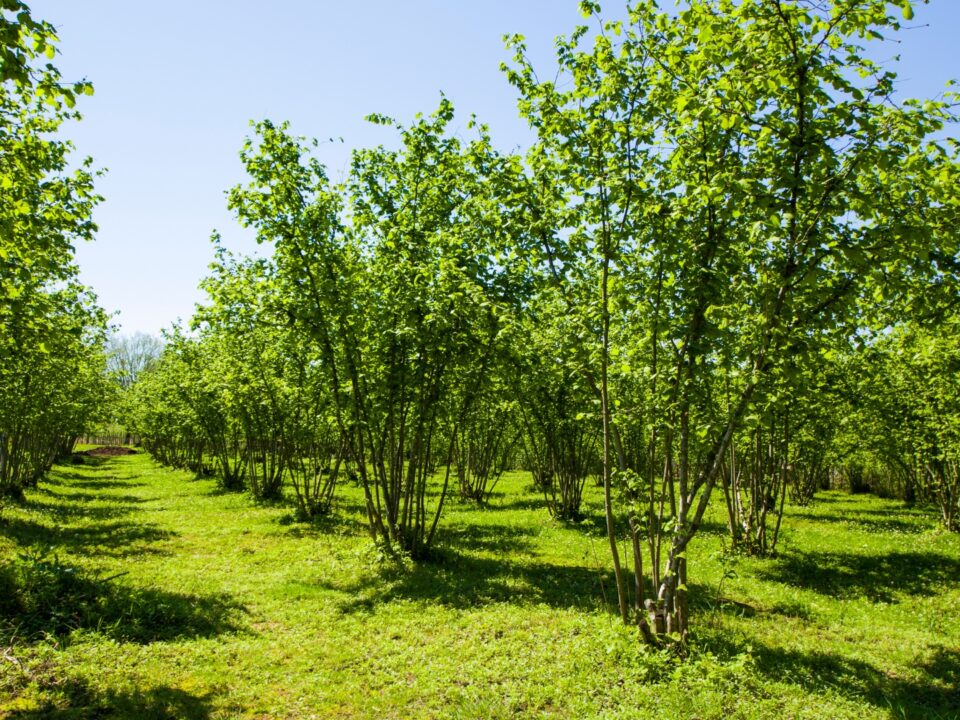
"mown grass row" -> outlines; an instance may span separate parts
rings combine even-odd
[[[647,650],[613,613],[614,592],[606,575],[599,492],[591,487],[582,524],[551,521],[525,474],[507,475],[487,509],[455,502],[445,517],[435,559],[407,565],[379,556],[365,531],[360,490],[344,486],[334,514],[313,524],[298,523],[286,503],[258,504],[245,495],[218,492],[213,482],[159,467],[143,455],[59,466],[22,504],[4,507],[0,524],[0,718],[60,718],[559,717],[840,718],[957,717],[960,711],[960,537],[940,532],[929,514],[873,497],[823,493],[812,506],[788,511],[781,554],[771,561],[732,556],[724,550],[725,527],[718,506],[690,555],[695,609],[692,657],[684,661]]]

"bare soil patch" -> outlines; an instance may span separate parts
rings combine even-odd
[[[137,451],[129,447],[117,446],[102,446],[82,452],[81,454],[93,457],[111,457],[116,456],[137,454]]]

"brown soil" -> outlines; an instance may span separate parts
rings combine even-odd
[[[79,454],[83,454],[94,457],[107,457],[137,454],[136,450],[127,447],[117,446],[101,446],[86,451]]]

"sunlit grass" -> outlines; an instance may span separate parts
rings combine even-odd
[[[292,506],[256,503],[246,495],[217,492],[214,482],[158,467],[143,455],[59,466],[24,504],[3,509],[0,542],[4,590],[0,667],[0,718],[166,717],[213,718],[441,717],[486,718],[502,717],[815,718],[956,717],[960,711],[960,538],[940,533],[931,515],[872,497],[825,493],[811,507],[789,509],[779,558],[763,560],[722,554],[723,516],[712,515],[690,554],[695,611],[693,657],[684,663],[646,651],[615,617],[597,490],[591,488],[584,523],[569,525],[551,520],[525,474],[506,475],[488,508],[451,500],[442,520],[436,558],[416,565],[381,557],[366,533],[359,489],[342,486],[333,515],[311,524],[295,523]]]

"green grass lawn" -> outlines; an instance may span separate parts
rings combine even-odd
[[[143,454],[58,466],[24,504],[6,506],[0,515],[0,718],[497,718],[518,717],[615,718],[960,718],[960,537],[939,532],[932,515],[872,497],[822,493],[811,507],[788,509],[780,555],[775,559],[723,558],[724,518],[713,514],[690,554],[694,610],[693,655],[684,662],[643,648],[632,629],[622,628],[614,612],[597,489],[588,498],[588,520],[576,526],[552,521],[524,475],[506,476],[488,509],[451,501],[441,523],[441,540],[435,561],[405,567],[379,557],[365,530],[358,489],[341,487],[334,515],[311,525],[295,522],[290,506],[257,504],[246,495],[220,493],[213,482],[159,467]],[[723,582],[721,603],[718,588],[725,569],[736,574]]]

